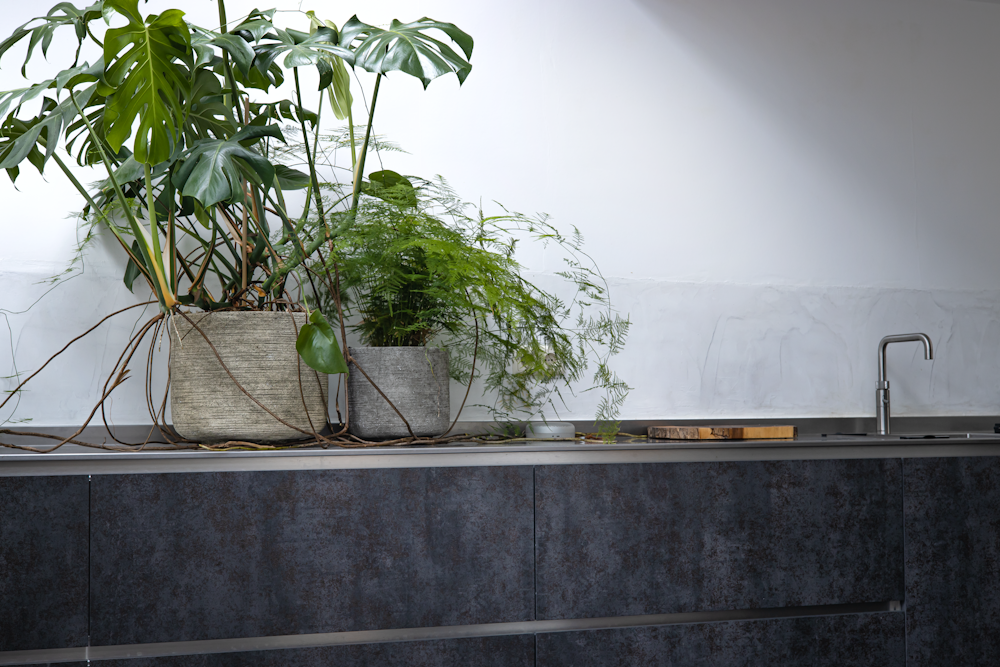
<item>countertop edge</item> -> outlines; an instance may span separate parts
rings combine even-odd
[[[980,434],[970,438],[952,438],[918,442],[914,440],[809,438],[791,441],[701,442],[655,442],[608,444],[586,444],[570,442],[407,448],[398,447],[375,450],[292,450],[261,452],[79,452],[52,454],[0,454],[0,477],[30,476],[179,473],[446,467],[622,464],[688,462],[905,458],[1000,456],[1000,437]]]

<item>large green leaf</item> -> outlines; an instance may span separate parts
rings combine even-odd
[[[400,71],[420,79],[425,88],[435,78],[451,72],[456,73],[460,83],[464,82],[473,67],[466,59],[471,58],[473,47],[473,39],[453,24],[440,22],[426,17],[405,25],[394,19],[388,30],[361,23],[355,15],[342,28],[339,45],[353,49],[350,56],[342,56],[351,66],[359,66],[370,72],[384,74],[393,71]],[[462,49],[465,60],[445,43],[430,36],[427,32],[432,30],[441,31]]]
[[[103,76],[103,59],[101,59],[91,67],[88,63],[59,72],[54,78],[44,80],[28,87],[7,91],[0,92],[0,117],[5,116],[13,105],[15,112],[25,103],[37,97],[48,90],[54,90],[57,98],[63,89],[73,87],[83,82],[99,81]]]
[[[238,124],[231,107],[224,103],[223,88],[219,79],[211,70],[200,69],[195,72],[195,78],[190,94],[190,108],[185,120],[185,137],[189,143],[203,138],[227,139],[237,131]]]
[[[115,91],[108,97],[105,115],[108,143],[116,153],[128,137],[138,116],[139,125],[133,148],[137,161],[152,164],[166,160],[171,154],[180,137],[185,111],[182,101],[190,92],[189,69],[191,62],[190,32],[180,10],[168,10],[159,15],[150,15],[144,20],[138,11],[137,0],[105,0],[105,6],[110,7],[130,21],[127,26],[108,30],[105,36],[104,51],[107,83]]]
[[[30,35],[29,45],[21,72],[25,76],[26,67],[31,58],[36,47],[40,44],[45,57],[55,30],[61,26],[74,25],[78,44],[77,49],[77,57],[87,31],[87,22],[102,18],[104,2],[100,1],[81,10],[69,2],[61,2],[51,8],[45,16],[35,18],[16,28],[12,34],[0,43],[0,57],[13,46]],[[27,26],[41,20],[41,24],[28,28]]]
[[[274,29],[272,22],[273,16],[276,10],[273,9],[262,11],[255,9],[249,13],[244,21],[229,32],[236,34],[244,34],[249,35],[249,38],[255,42],[259,42],[269,31]]]
[[[53,153],[58,143],[58,138],[64,127],[68,126],[78,115],[77,109],[68,97],[59,105],[45,97],[42,110],[38,117],[25,128],[11,122],[6,122],[0,129],[0,136],[9,141],[0,143],[0,169],[12,169],[31,154],[40,138],[45,142],[45,151],[41,164],[34,165],[41,171],[44,163]],[[95,83],[74,94],[81,108],[85,106],[97,87]]]
[[[28,152],[19,159],[12,160],[8,159],[15,147],[16,142],[27,133],[32,132],[37,125],[42,122],[41,116],[25,121],[15,118],[8,119],[0,130],[0,163],[4,164],[11,182],[15,182],[20,173],[19,164],[25,158],[38,169],[41,174],[43,170],[44,157],[36,145],[38,134],[34,134],[34,140],[28,141]],[[51,100],[46,100],[47,106],[51,106]]]
[[[338,36],[335,30],[324,26],[310,34],[294,30],[284,30],[276,29],[274,34],[277,40],[258,44],[253,48],[256,54],[255,65],[262,71],[267,71],[279,56],[284,55],[283,65],[288,68],[312,65],[318,66],[322,77],[324,67],[329,68],[327,61],[328,56],[338,56],[346,59],[352,55],[349,50],[338,45]],[[329,78],[325,84],[331,83]]]
[[[192,146],[184,162],[174,174],[173,182],[184,196],[192,197],[206,208],[223,201],[231,202],[243,200],[242,178],[256,174],[265,188],[270,188],[275,176],[275,167],[259,153],[239,143],[267,136],[283,140],[280,130],[275,124],[264,127],[248,126],[228,140],[202,140]]]
[[[229,33],[216,35],[211,41],[211,44],[217,46],[230,55],[237,67],[244,76],[248,76],[252,62],[255,56],[254,51],[250,44],[241,37],[237,35]]]
[[[41,171],[45,162],[50,158],[58,143],[59,135],[65,127],[67,138],[83,121],[73,121],[79,116],[76,108],[68,98],[57,104],[58,98],[64,89],[72,89],[81,83],[99,81],[103,78],[103,58],[92,66],[85,63],[58,73],[54,79],[48,79],[28,88],[0,93],[0,116],[5,115],[12,105],[13,110],[4,122],[0,135],[11,141],[4,143],[0,155],[5,163],[18,162],[37,153],[32,146],[41,139],[45,146],[45,154],[38,153],[39,161],[33,163]],[[55,100],[43,96],[41,112],[25,126],[21,121],[15,122],[15,117],[22,105],[48,91],[55,91]],[[78,103],[83,109],[101,97],[95,94],[96,86],[89,86],[76,93]]]
[[[308,322],[300,329],[296,344],[296,349],[305,363],[312,368],[324,373],[331,374],[348,373],[348,369],[334,331],[319,309],[312,311]]]

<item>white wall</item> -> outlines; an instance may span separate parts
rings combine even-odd
[[[889,348],[894,414],[1000,414],[1000,263],[995,258],[1000,242],[1000,5],[965,0],[508,0],[503,3],[374,0],[325,15],[341,25],[354,11],[371,24],[427,16],[456,23],[476,38],[473,73],[461,89],[453,77],[436,81],[424,92],[417,81],[391,75],[381,91],[375,128],[410,151],[383,166],[407,173],[444,175],[468,200],[497,200],[518,211],[548,211],[558,226],[579,226],[591,252],[613,284],[613,298],[633,322],[633,334],[616,368],[635,389],[624,408],[624,418],[861,416],[873,414],[876,343],[885,334],[924,330],[936,343],[937,360],[926,363],[914,343]],[[19,312],[45,290],[34,282],[65,268],[74,238],[74,222],[63,217],[81,203],[56,171],[43,180],[26,167],[17,187],[0,181],[6,216],[0,228],[0,308]],[[108,311],[137,300],[120,286],[121,257],[107,242],[96,245],[83,274],[48,294],[27,313],[7,316],[19,370],[29,369]],[[98,396],[97,380],[120,348],[135,318],[85,342],[77,354],[34,382],[14,416],[44,425],[78,423]],[[146,421],[139,378],[112,409],[118,424]],[[559,266],[547,252],[529,247],[522,260],[542,280]],[[21,86],[19,50],[0,62],[0,89]],[[587,419],[597,397],[580,393],[561,416]],[[215,3],[191,1],[189,14],[206,25],[214,23]],[[0,374],[8,374],[7,330],[0,325]],[[228,1],[231,18],[257,3]],[[33,14],[13,5],[9,27]],[[175,4],[152,0],[143,11],[157,11]],[[299,0],[283,0],[282,8],[297,9]]]

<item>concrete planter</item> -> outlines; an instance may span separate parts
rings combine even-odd
[[[327,375],[315,371],[299,360],[295,347],[296,331],[307,321],[304,313],[239,311],[235,312],[197,313],[188,315],[212,342],[231,373],[250,394],[283,420],[306,431],[319,430],[325,425],[328,385]],[[183,317],[173,316],[168,326],[170,341],[170,402],[174,429],[186,439],[208,442],[242,440],[260,443],[304,439],[307,435],[281,424],[242,393],[226,372],[205,340]]]
[[[351,355],[404,416],[416,436],[435,436],[443,434],[450,425],[450,409],[448,359],[446,351],[425,347],[350,348]],[[358,369],[351,363],[348,381],[351,434],[369,440],[402,438],[410,436],[406,426],[392,408]]]

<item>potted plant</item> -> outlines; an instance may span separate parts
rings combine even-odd
[[[443,179],[426,180],[385,170],[369,174],[353,224],[338,236],[326,263],[339,274],[339,291],[322,291],[321,307],[332,320],[349,316],[365,347],[349,349],[352,372],[348,380],[348,418],[353,434],[365,439],[444,435],[454,422],[449,419],[448,375],[468,388],[477,377],[495,401],[487,407],[499,424],[555,416],[560,393],[581,380],[589,362],[596,364],[592,389],[604,392],[595,420],[607,435],[617,432],[617,413],[628,388],[610,369],[608,359],[621,349],[630,323],[612,310],[605,279],[582,247],[580,234],[563,235],[545,219],[504,211],[490,217],[459,199]],[[553,244],[561,250],[567,265],[562,273],[570,295],[565,301],[529,281],[514,257],[517,239]],[[334,185],[331,203],[340,198]]]
[[[352,18],[340,29],[310,13],[309,31],[283,29],[273,24],[274,11],[254,12],[230,26],[223,1],[219,0],[219,29],[190,25],[178,9],[143,16],[136,0],[102,0],[82,10],[63,1],[44,16],[17,28],[0,46],[0,56],[27,38],[27,63],[40,43],[44,54],[57,29],[74,27],[77,59],[55,77],[0,94],[0,165],[14,181],[25,159],[41,172],[55,164],[85,198],[84,220],[110,230],[128,257],[123,280],[131,290],[138,278],[152,290],[160,311],[128,344],[97,405],[126,378],[128,364],[144,337],[166,326],[171,338],[170,392],[176,430],[188,440],[283,440],[295,437],[315,437],[326,422],[324,378],[311,372],[343,373],[348,370],[334,330],[320,311],[306,308],[303,290],[336,289],[331,272],[304,270],[316,259],[323,267],[337,237],[354,222],[360,196],[361,179],[356,179],[346,209],[334,219],[325,208],[310,133],[317,137],[324,97],[336,116],[353,122],[346,64],[377,74],[358,170],[362,174],[380,82],[385,72],[396,71],[417,77],[426,85],[434,78],[453,71],[462,82],[471,70],[472,39],[453,25],[426,19],[381,29]],[[283,141],[282,121],[296,123],[304,141],[307,170],[300,172],[277,163],[273,156]],[[81,165],[102,168],[106,179],[92,192],[82,185],[56,151],[63,146]],[[298,69],[317,67],[321,84],[315,113],[305,108]],[[293,82],[294,98],[275,102],[255,101],[255,95],[277,89],[287,78]],[[283,196],[289,189],[306,189],[304,209],[293,214]],[[101,55],[92,63],[78,63],[81,53],[95,45]],[[164,418],[166,396],[158,409],[150,396],[151,415],[158,425]],[[436,31],[454,42],[466,58],[427,33]],[[42,100],[38,114],[24,116],[27,101]],[[101,19],[116,25],[97,38]],[[222,400],[214,409],[201,407],[204,399]]]

